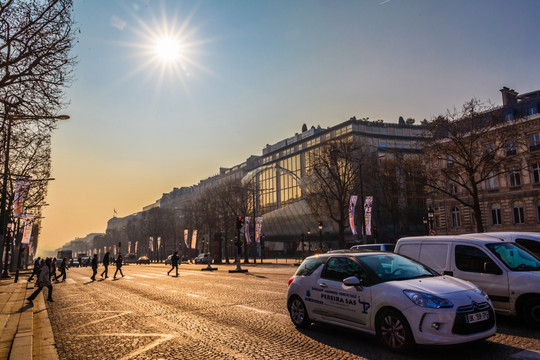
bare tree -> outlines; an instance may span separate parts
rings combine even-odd
[[[364,144],[347,139],[340,139],[328,142],[324,145],[309,154],[309,165],[306,186],[306,200],[313,212],[321,215],[325,215],[334,221],[338,225],[339,243],[340,248],[345,248],[345,230],[347,226],[349,204],[351,195],[359,195],[361,187],[362,172],[367,164],[371,163],[373,155],[369,152]]]
[[[513,119],[509,123],[502,115],[502,111],[491,106],[487,106],[476,99],[472,99],[464,104],[460,110],[449,111],[445,114],[436,118],[426,126],[428,133],[427,140],[423,143],[424,161],[426,184],[433,192],[452,198],[473,211],[478,233],[484,231],[480,202],[480,196],[481,184],[506,172],[510,164],[519,166],[520,162],[516,160],[516,149],[519,145],[521,137],[517,126],[513,126]]]
[[[8,99],[16,98],[19,113],[43,117],[51,116],[65,105],[64,94],[64,88],[71,82],[73,68],[76,62],[75,57],[70,54],[75,40],[75,31],[72,17],[73,5],[72,0],[23,0],[15,1],[9,0],[0,2],[0,102],[13,106]]]

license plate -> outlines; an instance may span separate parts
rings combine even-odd
[[[483,311],[481,312],[474,313],[470,314],[467,314],[466,320],[469,324],[478,322],[483,321],[489,319],[489,312],[487,311]]]

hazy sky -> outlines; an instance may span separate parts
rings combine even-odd
[[[261,155],[263,147],[299,133],[303,124],[326,127],[336,125],[354,116],[397,123],[398,116],[429,119],[474,97],[501,104],[500,88],[507,86],[521,93],[540,89],[539,1],[477,0],[363,0],[348,1],[278,0],[204,0],[200,1],[108,0],[75,0],[75,18],[81,30],[75,52],[79,60],[75,81],[66,93],[71,105],[61,112],[71,116],[71,120],[62,122],[53,137],[53,176],[56,180],[50,183],[38,251],[54,249],[71,240],[95,232],[104,232],[115,208],[120,218],[139,211],[176,187],[189,186],[217,173],[220,167],[230,167],[242,162],[251,155]],[[165,37],[178,38],[180,57],[168,61],[157,55],[156,42]]]

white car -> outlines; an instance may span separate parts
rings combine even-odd
[[[323,322],[362,331],[377,336],[384,346],[395,352],[405,352],[413,348],[415,344],[444,345],[458,344],[487,338],[496,334],[496,324],[492,303],[486,294],[472,283],[449,276],[441,276],[433,270],[409,258],[397,254],[385,252],[359,252],[342,251],[312,256],[305,259],[289,282],[287,304],[292,322],[299,328],[309,326],[312,322]]]

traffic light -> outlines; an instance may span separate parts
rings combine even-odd
[[[237,229],[241,229],[243,226],[243,217],[237,217],[236,223]]]
[[[372,231],[374,238],[377,239],[378,231],[376,226],[373,226]]]

